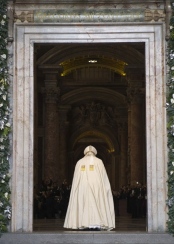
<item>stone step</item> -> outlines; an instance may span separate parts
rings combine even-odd
[[[110,231],[112,232],[102,231],[98,232],[98,231],[93,232],[79,231],[64,231],[60,232],[53,232],[21,233],[9,233],[3,234],[0,238],[0,244],[100,244],[129,244],[127,243],[136,244],[174,244],[174,237],[166,233],[152,233],[130,232],[118,232]]]

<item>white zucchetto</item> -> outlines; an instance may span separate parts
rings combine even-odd
[[[93,155],[97,155],[97,150],[94,148],[96,147],[94,147],[90,145],[91,146],[86,147],[84,151],[84,155],[85,155],[89,152],[91,152],[95,154]]]

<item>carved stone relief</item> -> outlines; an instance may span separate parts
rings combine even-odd
[[[94,126],[103,125],[113,127],[114,125],[114,121],[116,118],[114,112],[114,108],[111,107],[96,101],[92,101],[92,102],[84,104],[74,107],[72,113],[73,115],[74,127],[77,127],[86,125],[90,125]]]
[[[57,103],[60,99],[60,88],[56,87],[46,87],[42,89],[42,91],[45,95],[46,99],[45,100],[46,103]]]

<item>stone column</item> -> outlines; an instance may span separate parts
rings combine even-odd
[[[121,121],[121,119],[118,123],[118,125],[120,136],[120,156],[119,173],[120,176],[119,181],[119,186],[122,187],[123,185],[127,185],[127,172],[126,172],[128,164],[128,139],[127,126],[127,122],[125,121]]]
[[[68,161],[68,135],[69,123],[67,119],[67,114],[70,108],[70,106],[68,105],[61,105],[63,106],[59,106],[59,115],[60,119],[59,128],[60,132],[59,139],[59,149],[60,153],[59,158],[59,176],[60,182],[61,184],[64,179],[68,179],[69,164]]]
[[[59,127],[58,106],[59,93],[60,93],[58,86],[57,88],[57,71],[53,72],[53,70],[52,69],[50,74],[47,70],[47,73],[45,75],[45,90],[44,88],[45,96],[45,152],[44,173],[44,178],[46,179],[50,178],[54,181],[56,181],[58,176],[59,169],[58,166],[59,152],[58,148],[59,138]]]
[[[143,131],[144,126],[144,122],[143,117],[144,117],[143,98],[141,93],[141,89],[137,88],[131,88],[128,95],[129,97],[129,120],[128,118],[129,123],[128,127],[129,133],[128,133],[130,137],[129,140],[129,145],[130,153],[129,157],[130,163],[130,181],[131,185],[137,184],[135,183],[137,182],[142,183],[143,179],[143,169],[144,171],[143,164],[143,160],[144,162],[143,155],[143,150],[144,142],[143,144],[144,133],[144,129]]]

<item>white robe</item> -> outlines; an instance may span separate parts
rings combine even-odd
[[[72,185],[69,203],[66,215],[64,224],[64,228],[78,229],[85,228],[100,227],[101,229],[112,230],[115,226],[115,214],[114,209],[113,198],[111,189],[109,181],[103,162],[99,159],[93,155],[88,155],[78,161],[75,168]]]

